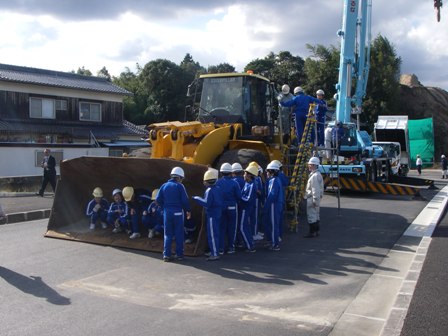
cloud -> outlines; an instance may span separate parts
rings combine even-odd
[[[98,0],[12,0],[0,2],[0,30],[9,33],[0,35],[0,62],[68,71],[83,66],[95,73],[105,65],[111,74],[117,75],[127,67],[133,70],[137,62],[141,65],[158,58],[166,58],[178,64],[188,52],[204,67],[226,62],[235,66],[237,70],[242,70],[247,63],[257,58],[263,58],[271,52],[287,51],[305,58],[310,56],[305,44],[339,45],[340,41],[336,34],[342,23],[343,1],[325,0],[286,0],[280,3],[264,0],[248,0],[244,2],[232,0],[218,2],[195,0],[186,1]],[[442,11],[442,22],[436,23],[434,7],[430,1],[412,0],[373,0],[372,37],[382,34],[394,45],[403,62],[403,72],[414,72],[424,83],[448,88],[442,67],[447,58],[448,30],[447,22]]]

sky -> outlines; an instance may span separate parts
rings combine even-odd
[[[167,59],[179,64],[187,53],[191,54],[194,60],[204,67],[226,63],[233,65],[237,71],[242,71],[246,64],[253,60],[266,57],[270,52],[288,51],[305,59],[311,56],[305,44],[331,46],[340,46],[340,40],[336,33],[342,25],[343,0],[284,0],[280,2],[269,0],[222,1],[202,0],[0,0],[0,63],[62,71],[72,71],[84,66],[94,74],[105,66],[111,75],[117,76],[128,68],[135,73],[137,64],[143,66],[150,61],[158,59]],[[442,8],[442,22],[436,22],[436,13],[431,0],[372,0],[372,39],[380,34],[389,40],[402,60],[401,73],[414,73],[423,85],[438,87],[448,90],[448,8]]]

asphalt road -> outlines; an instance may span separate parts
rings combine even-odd
[[[260,247],[255,254],[239,253],[227,256],[214,263],[206,262],[203,257],[189,258],[180,263],[162,263],[160,254],[127,250],[47,238],[42,237],[48,221],[44,220],[0,226],[0,243],[2,250],[0,257],[1,335],[230,335],[328,335],[335,332],[334,328],[374,273],[379,271],[398,276],[401,272],[398,265],[384,264],[390,250],[428,202],[423,198],[399,197],[376,195],[342,195],[340,211],[335,195],[326,194],[321,209],[322,235],[317,239],[304,239],[305,225],[300,225],[300,233],[286,233],[281,252],[267,251]],[[362,335],[366,329],[360,324],[355,328],[351,328],[345,335]],[[381,301],[382,315],[387,316],[387,305]],[[382,301],[392,301],[387,296]]]
[[[386,323],[395,288],[386,280],[402,278],[402,266],[415,247],[415,242],[403,242],[403,232],[438,191],[433,189],[416,198],[375,195],[342,194],[339,208],[336,195],[326,194],[321,212],[322,234],[318,239],[302,239],[307,226],[301,224],[299,233],[286,233],[281,252],[274,253],[259,247],[255,254],[239,253],[227,256],[215,263],[208,263],[202,257],[188,258],[183,263],[162,263],[158,253],[141,252],[47,238],[43,237],[48,220],[41,220],[0,226],[0,287],[1,335],[229,335],[380,335],[378,327]],[[413,300],[403,328],[403,335],[446,335],[446,302],[443,285],[446,281],[446,251],[434,252],[433,246],[443,246],[443,236],[439,245],[436,237],[429,248],[428,261],[433,254],[436,262],[432,267],[425,264],[415,294],[416,299],[422,293],[423,297]],[[52,198],[24,197],[0,197],[5,211],[24,211],[51,207]],[[368,286],[377,275],[381,277],[381,297]],[[425,178],[438,178],[438,171],[424,171]],[[367,307],[374,311],[370,317],[361,314]],[[421,320],[423,310],[430,315],[425,324]],[[350,324],[345,320],[358,317],[362,319]],[[430,293],[431,284],[435,284],[435,292]],[[390,256],[393,250],[399,258]],[[446,181],[438,181],[439,188]],[[424,334],[429,330],[437,332]]]

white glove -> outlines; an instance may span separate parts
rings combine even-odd
[[[101,208],[101,205],[100,204],[96,204],[93,209],[94,212],[98,212]]]

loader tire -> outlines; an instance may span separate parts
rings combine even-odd
[[[223,153],[218,159],[215,166],[218,170],[222,164],[226,162],[232,164],[236,162],[240,163],[244,169],[246,168],[250,162],[255,161],[264,169],[265,169],[268,163],[268,158],[266,154],[260,151],[251,149],[240,149],[236,150],[230,150]]]

